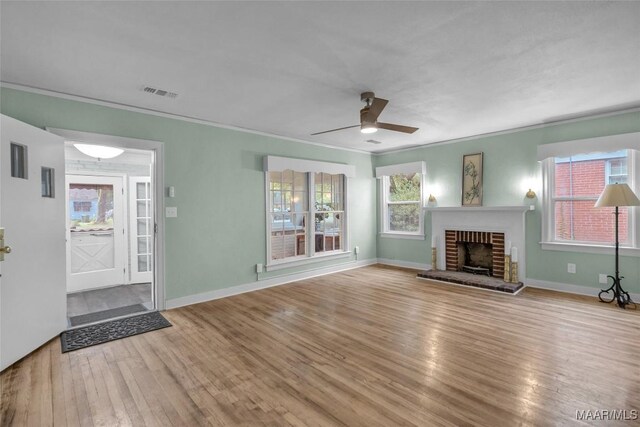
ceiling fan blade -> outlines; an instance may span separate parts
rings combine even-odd
[[[375,122],[380,114],[386,106],[389,101],[385,99],[379,98],[374,98],[369,108],[369,112],[366,118],[366,122],[371,123]]]
[[[393,124],[383,123],[378,122],[378,128],[383,129],[411,134],[415,132],[420,128],[411,127]]]
[[[349,126],[325,131],[314,133],[310,135],[313,136],[327,133],[337,131],[351,128],[360,127],[361,125],[359,124],[357,125]]]

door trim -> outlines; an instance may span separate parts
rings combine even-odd
[[[165,187],[164,176],[164,143],[157,141],[108,135],[102,134],[54,128],[46,127],[45,129],[68,140],[97,145],[107,145],[115,147],[148,150],[154,152],[153,184],[155,184],[154,191],[154,216],[157,227],[154,261],[155,296],[156,308],[161,311],[165,310],[166,305],[165,254],[165,196],[164,191]]]

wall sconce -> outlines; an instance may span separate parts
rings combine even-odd
[[[536,198],[536,194],[530,187],[526,194],[526,197],[530,199]]]
[[[432,194],[430,194],[428,200],[429,203],[435,203],[436,201],[436,199],[434,195]]]

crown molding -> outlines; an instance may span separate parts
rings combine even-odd
[[[81,102],[118,109],[161,117],[214,127],[247,133],[315,146],[337,150],[369,155],[373,154],[367,151],[350,148],[340,147],[332,145],[298,139],[236,126],[227,125],[207,120],[194,117],[175,114],[151,109],[143,108],[121,103],[86,97],[29,86],[4,81],[0,81],[0,87],[12,89],[42,95]]]

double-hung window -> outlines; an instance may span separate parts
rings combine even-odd
[[[545,186],[543,229],[543,248],[548,249],[584,250],[591,252],[596,248],[612,245],[615,239],[615,223],[614,208],[595,208],[595,204],[607,184],[627,183],[637,195],[639,186],[638,171],[634,166],[637,162],[638,152],[630,149],[620,149],[613,151],[594,152],[548,157],[543,164],[543,171]],[[621,247],[635,249],[639,246],[638,229],[640,225],[638,208],[619,207],[619,239]]]
[[[425,172],[425,166],[424,161],[376,168],[376,174],[380,181],[381,192],[380,196],[382,217],[381,231],[383,237],[399,237],[424,239],[423,216],[423,192]]]
[[[266,156],[265,161],[267,216],[267,270],[273,270],[332,256],[348,256],[347,204],[347,179],[354,175],[354,166],[271,156]]]

